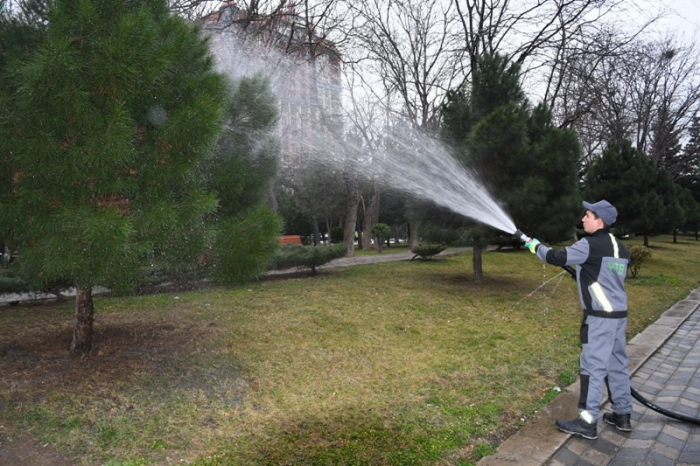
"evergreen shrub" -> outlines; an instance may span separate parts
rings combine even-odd
[[[9,293],[21,293],[29,291],[29,287],[27,283],[11,271],[7,269],[2,269],[0,272],[0,294]]]
[[[220,222],[214,249],[215,263],[213,277],[216,281],[226,283],[242,283],[256,278],[267,270],[268,266],[273,260],[279,245],[277,238],[282,228],[281,219],[271,210],[265,206],[259,206],[244,215],[225,219]]]
[[[178,288],[190,288],[205,278],[202,268],[199,264],[186,263],[175,265],[162,263],[142,267],[140,276],[134,288],[137,293],[149,292],[158,287],[168,285],[175,286]]]
[[[442,244],[427,244],[415,247],[411,250],[415,255],[411,260],[415,259],[416,257],[420,257],[421,260],[427,260],[435,256],[447,248]]]
[[[380,242],[388,237],[391,231],[389,225],[382,223],[378,223],[373,226],[371,230],[372,234],[376,236]]]
[[[286,244],[276,252],[271,268],[277,270],[281,270],[291,268],[306,268],[310,269],[312,274],[316,274],[316,268],[338,258],[343,257],[346,253],[346,248],[344,244],[328,246],[306,246],[302,245]]]
[[[19,293],[50,293],[60,297],[62,292],[74,286],[68,279],[57,278],[49,280],[45,280],[37,279],[28,281],[24,279],[21,272],[21,268],[0,269],[0,294]]]
[[[640,270],[642,265],[647,259],[651,257],[651,250],[647,247],[640,245],[635,245],[630,247],[630,256],[629,271],[632,278],[636,278]]]
[[[377,239],[377,244],[378,252],[382,253],[382,247],[383,243],[389,236],[391,232],[390,228],[387,224],[381,223],[377,223],[371,228],[371,232]]]

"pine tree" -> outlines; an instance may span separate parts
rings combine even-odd
[[[685,231],[694,232],[696,241],[699,239],[700,223],[700,203],[696,201],[689,189],[683,189],[680,199],[680,203],[684,211],[684,223],[682,227]]]
[[[649,157],[633,148],[629,140],[610,142],[600,157],[590,164],[585,180],[585,188],[586,198],[594,201],[605,199],[614,205],[618,211],[618,219],[614,227],[623,232],[637,233],[644,235],[644,245],[649,247],[649,236],[669,230],[669,216],[675,221],[677,212],[666,211],[666,207],[673,198],[673,184],[666,170],[656,168]]]
[[[673,122],[669,121],[668,110],[666,106],[662,106],[653,125],[653,136],[649,150],[649,155],[656,166],[666,169],[672,176],[674,180],[680,177],[683,172],[686,171],[684,160],[680,157],[681,149],[678,132]]]
[[[277,173],[280,152],[278,136],[274,132],[278,116],[275,96],[271,92],[269,79],[259,75],[251,78],[244,78],[233,84],[225,115],[225,127],[206,170],[211,176],[210,187],[220,200],[214,227],[214,242],[212,250],[212,264],[213,278],[219,282],[240,283],[256,278],[266,270],[278,246],[277,238],[282,227],[280,219],[266,204],[272,181]]]
[[[99,284],[115,289],[127,289],[137,277],[141,262],[171,259],[190,261],[199,255],[206,241],[204,218],[215,211],[218,200],[204,189],[200,161],[210,151],[219,131],[225,91],[223,78],[214,72],[207,46],[198,29],[171,15],[164,0],[58,0],[52,2],[42,39],[23,63],[15,62],[9,79],[16,92],[3,96],[0,135],[12,172],[12,190],[2,198],[3,217],[15,219],[8,233],[20,255],[19,264],[25,277],[37,279],[65,278],[77,287],[76,324],[70,350],[75,355],[91,350],[93,315],[92,288]]]
[[[0,132],[5,125],[12,113],[8,102],[18,90],[11,78],[12,69],[18,62],[26,59],[29,51],[33,50],[41,39],[43,31],[40,24],[23,14],[18,15],[11,10],[8,2],[0,0]],[[15,220],[6,206],[7,199],[13,194],[13,179],[17,171],[13,167],[10,142],[9,136],[0,133],[0,166],[4,167],[0,171],[0,242],[11,248],[11,231]]]
[[[678,180],[680,185],[690,190],[696,201],[700,203],[700,116],[694,115],[692,124],[689,129],[689,139],[682,151],[684,161],[684,168]]]
[[[478,59],[470,92],[451,91],[442,112],[442,137],[456,147],[456,155],[464,165],[476,171],[496,199],[504,205],[518,227],[543,240],[556,241],[566,238],[571,231],[579,210],[576,175],[580,149],[576,135],[572,132],[554,127],[550,110],[543,104],[531,109],[519,83],[519,67],[500,55],[486,55]],[[512,237],[496,237],[490,229],[481,226],[471,228],[470,239],[474,246],[474,270],[477,281],[482,280],[481,263],[481,251],[488,243],[515,244]],[[456,222],[455,216],[444,217]]]

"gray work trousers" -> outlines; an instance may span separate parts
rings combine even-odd
[[[630,390],[630,380],[626,350],[626,341],[625,332],[628,318],[606,318],[588,315],[584,315],[581,331],[582,350],[580,360],[581,388],[578,408],[580,417],[590,422],[596,422],[602,416],[600,411],[603,395],[603,390],[607,383],[613,411],[620,414],[630,414],[632,410]]]

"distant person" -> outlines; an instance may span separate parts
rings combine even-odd
[[[617,210],[606,199],[592,204],[583,202],[586,213],[582,220],[585,231],[590,235],[561,250],[550,248],[533,239],[526,243],[531,252],[544,262],[558,266],[577,265],[576,278],[583,311],[583,318],[580,333],[582,348],[580,359],[580,372],[581,386],[578,406],[579,416],[572,420],[559,420],[555,423],[561,431],[590,439],[597,439],[597,422],[601,415],[600,411],[604,388],[607,383],[613,412],[603,414],[604,421],[622,431],[631,431],[630,417],[632,409],[625,333],[628,319],[627,295],[624,286],[630,255],[627,249],[609,231],[609,227],[617,220]]]

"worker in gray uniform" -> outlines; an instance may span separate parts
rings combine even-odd
[[[600,411],[604,388],[607,384],[613,412],[603,415],[604,421],[622,431],[631,431],[630,417],[632,409],[630,391],[630,379],[626,353],[627,297],[624,285],[630,256],[628,250],[609,231],[609,227],[617,220],[617,210],[606,199],[592,204],[583,202],[586,213],[582,220],[584,229],[590,235],[561,250],[550,248],[533,238],[525,245],[544,262],[558,266],[576,266],[576,279],[583,311],[583,317],[580,334],[582,346],[580,361],[580,379],[579,416],[572,420],[557,420],[556,425],[561,431],[591,439],[597,438],[597,422],[601,415]]]

